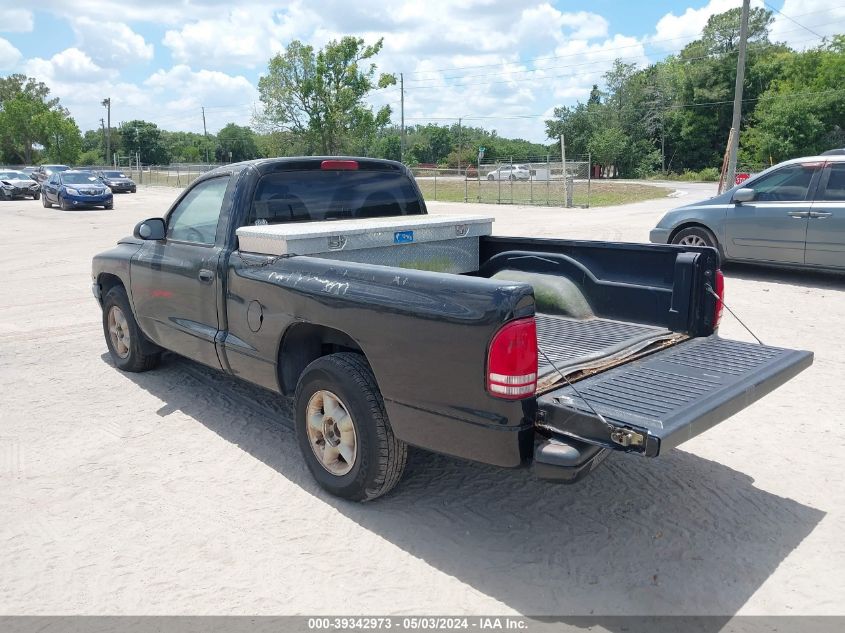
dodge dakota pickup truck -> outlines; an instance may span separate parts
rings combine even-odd
[[[653,458],[718,424],[810,366],[813,353],[722,339],[717,333],[725,290],[717,250],[708,247],[633,244],[494,236],[472,220],[430,215],[412,174],[400,163],[362,158],[310,157],[255,160],[221,167],[203,175],[182,192],[164,217],[140,221],[132,235],[93,259],[93,292],[101,307],[105,341],[115,366],[130,373],[153,369],[165,349],[294,399],[296,436],[303,456],[316,481],[331,494],[363,502],[390,491],[402,477],[409,445],[503,467],[530,466],[539,478],[573,483],[593,471],[612,450]]]

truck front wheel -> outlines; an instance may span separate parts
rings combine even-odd
[[[150,353],[145,349],[148,345],[135,319],[125,291],[121,286],[114,286],[106,295],[103,301],[103,325],[105,337],[112,360],[119,369],[130,372],[142,372],[154,368],[160,360],[160,352]]]
[[[309,470],[321,487],[334,495],[356,501],[372,500],[390,491],[400,481],[407,459],[407,446],[393,434],[374,375],[363,356],[352,353],[339,353],[319,358],[307,366],[299,380],[295,394],[297,440]]]

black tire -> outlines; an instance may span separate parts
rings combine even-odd
[[[109,210],[113,209],[113,202],[111,203],[105,204],[104,207],[105,210]]]
[[[105,338],[112,360],[119,369],[129,372],[143,372],[154,368],[160,362],[160,351],[150,352],[151,343],[146,340],[135,319],[123,286],[114,286],[106,295],[103,301],[103,314],[102,319]],[[129,341],[125,355],[120,353],[110,332],[110,314],[114,308],[119,310],[125,320]]]
[[[39,199],[41,195],[40,192],[35,192],[33,195],[33,200],[37,200]]]
[[[136,186],[135,188],[134,186],[131,190],[131,194],[132,192],[133,194],[137,192]]]
[[[487,176],[487,180],[490,181],[494,181],[495,179],[493,175],[494,174],[491,174]]]
[[[678,231],[671,239],[671,244],[680,244],[692,246],[706,246],[718,248],[718,241],[713,233],[709,230],[703,227],[697,226],[691,226]]]
[[[42,197],[42,204],[44,208],[52,208],[52,204],[48,201],[46,194]]]
[[[63,210],[70,210],[72,206],[68,204],[63,197],[59,196],[58,199],[59,207]]]
[[[513,175],[510,175],[509,178],[509,180],[513,181],[517,178]]]
[[[306,464],[319,485],[333,495],[355,501],[369,501],[388,493],[401,479],[407,460],[407,445],[395,437],[386,414],[384,403],[374,376],[365,359],[360,355],[352,353],[338,353],[319,358],[308,365],[300,377],[295,394],[295,422],[297,439]],[[341,401],[352,421],[356,444],[356,453],[350,470],[345,474],[332,474],[316,455],[307,427],[307,412],[312,396],[319,397],[318,392],[333,394]]]

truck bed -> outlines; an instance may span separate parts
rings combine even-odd
[[[578,319],[558,315],[536,314],[538,345],[541,350],[538,372],[538,392],[544,392],[563,382],[558,369],[572,380],[590,370],[609,367],[651,347],[662,343],[669,344],[685,338],[664,328],[600,318]]]

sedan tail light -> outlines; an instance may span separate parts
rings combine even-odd
[[[499,398],[514,400],[529,397],[536,392],[538,360],[536,322],[534,317],[513,320],[506,324],[496,332],[489,346],[487,364],[487,389],[490,394]]]

